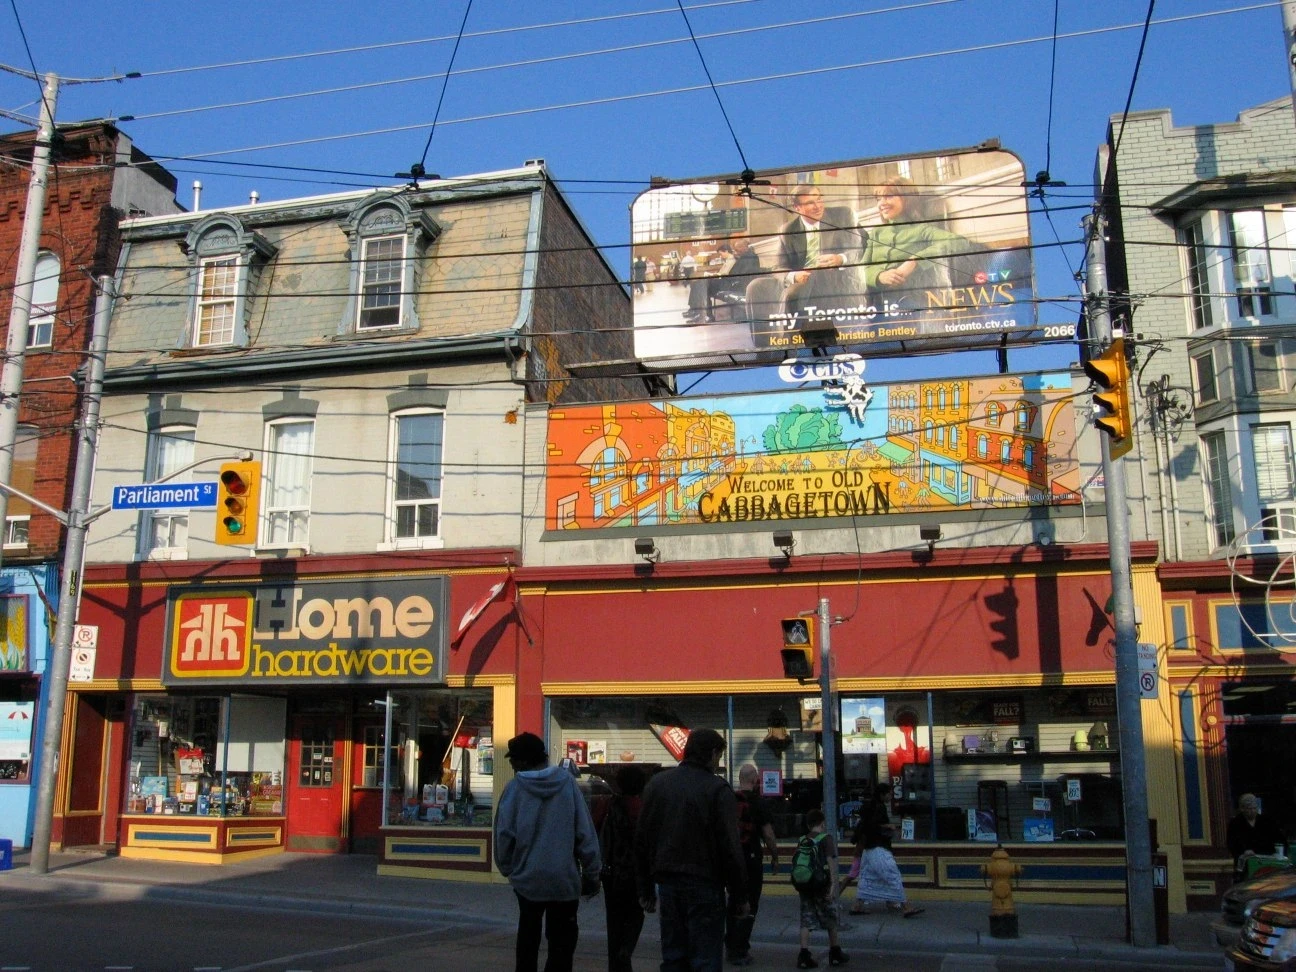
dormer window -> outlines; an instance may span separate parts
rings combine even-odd
[[[192,343],[196,347],[204,347],[233,344],[235,330],[235,315],[238,292],[239,262],[236,256],[208,258],[200,261],[197,305]]]
[[[186,236],[185,247],[193,270],[189,322],[180,346],[190,348],[242,347],[248,344],[247,323],[249,308],[262,267],[276,254],[276,248],[257,233],[246,229],[240,219],[227,214],[214,213],[198,222]]]
[[[339,336],[417,331],[420,327],[416,299],[420,286],[424,252],[440,234],[440,227],[424,210],[413,210],[405,196],[381,192],[368,197],[340,224],[348,238],[351,261],[349,299],[338,329]]]
[[[361,330],[399,326],[401,322],[401,287],[405,242],[403,236],[382,236],[362,240],[361,292],[357,328]]]

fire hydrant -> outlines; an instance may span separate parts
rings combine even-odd
[[[989,863],[981,867],[982,876],[991,892],[990,932],[993,937],[1004,938],[1018,938],[1018,918],[1013,900],[1013,882],[1021,876],[1022,868],[1012,862],[1007,851],[1000,844],[992,853]]]

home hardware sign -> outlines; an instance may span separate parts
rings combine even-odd
[[[445,683],[448,585],[446,577],[431,577],[373,578],[260,585],[237,589],[210,587],[171,589],[168,601],[168,636],[161,676],[164,685],[284,685]]]

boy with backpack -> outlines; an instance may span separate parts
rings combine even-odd
[[[839,886],[837,879],[837,850],[834,835],[825,830],[825,817],[821,809],[807,811],[805,822],[807,831],[798,844],[792,860],[791,879],[800,899],[800,950],[797,962],[798,969],[815,968],[819,965],[809,949],[811,931],[824,930],[828,932],[830,946],[828,960],[829,966],[841,966],[848,962],[849,956],[842,951],[839,943],[836,898]]]

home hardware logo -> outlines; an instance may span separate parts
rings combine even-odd
[[[251,591],[213,593],[190,591],[173,597],[170,661],[163,669],[169,683],[278,681],[306,684],[440,679],[444,669],[445,582],[441,577],[370,582],[344,581],[260,586]]]

